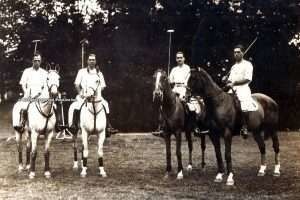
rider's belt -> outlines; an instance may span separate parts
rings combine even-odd
[[[185,86],[185,83],[173,83],[177,86]]]

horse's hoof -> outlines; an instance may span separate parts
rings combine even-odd
[[[177,180],[182,180],[183,178],[183,172],[181,170],[177,175]]]
[[[261,165],[258,173],[257,176],[261,176],[259,177],[265,176],[266,172],[265,171],[267,167],[266,165]]]
[[[275,166],[275,170],[274,168],[273,176],[278,177],[280,176],[280,165],[278,164],[276,165]]]
[[[264,172],[258,172],[257,176],[262,177],[263,175],[264,177],[266,173]]]
[[[73,170],[77,170],[78,168],[78,161],[74,161],[73,166]]]
[[[24,169],[25,168],[21,165],[19,165],[18,168],[18,173],[22,173]]]
[[[35,172],[32,172],[32,170],[29,174],[29,179],[34,179],[35,177]]]
[[[233,186],[234,184],[233,173],[230,173],[228,176],[226,183],[227,186]]]
[[[168,172],[164,175],[163,179],[166,179],[164,180],[169,179],[170,176]]]
[[[26,165],[26,170],[29,170],[30,169],[30,165]]]
[[[47,179],[51,178],[51,174],[50,171],[45,171],[44,175],[46,179],[47,177]]]
[[[87,167],[83,167],[81,172],[80,175],[83,179],[84,178],[87,176]]]
[[[83,179],[84,178],[87,176],[87,173],[80,173],[80,175]]]
[[[100,175],[101,177],[106,178],[107,176],[106,172],[102,173],[100,173]]]
[[[227,179],[226,185],[229,186],[233,186],[234,184],[234,180],[233,180],[228,181]]]
[[[218,173],[215,179],[214,178],[214,182],[219,183],[221,183],[223,180],[223,173]]]
[[[192,172],[193,167],[192,166],[190,163],[187,167],[187,171],[190,172]]]

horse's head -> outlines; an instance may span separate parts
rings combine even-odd
[[[161,101],[163,100],[163,96],[164,90],[166,87],[168,83],[168,77],[165,71],[159,69],[157,70],[156,70],[153,76],[154,82],[153,97],[153,101],[157,100]]]
[[[101,95],[101,87],[100,89],[101,80],[98,74],[90,74],[88,79],[86,81],[86,86],[85,90],[84,95],[87,99],[89,101],[94,100],[99,96]]]
[[[217,95],[221,93],[222,91],[219,87],[213,80],[212,77],[203,69],[201,68],[191,69],[191,74],[188,81],[188,87],[190,90],[192,96],[212,97]]]
[[[188,82],[189,93],[190,92],[192,96],[201,96],[203,95],[203,91],[205,83],[205,79],[203,77],[202,72],[203,74],[202,69],[198,68],[194,69],[191,69],[191,73]]]
[[[57,97],[58,93],[59,84],[60,76],[57,70],[49,70],[47,76],[47,85],[49,93],[50,96],[53,97]]]

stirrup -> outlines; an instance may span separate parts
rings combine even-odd
[[[68,130],[67,129],[63,129],[63,130],[57,133],[56,138],[56,139],[61,140],[68,139],[72,139],[73,138],[73,134]]]
[[[153,136],[160,137],[164,137],[165,136],[165,132],[163,130],[159,129],[160,130],[153,131],[152,134]]]

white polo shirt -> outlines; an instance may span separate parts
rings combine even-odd
[[[169,76],[170,83],[175,83],[175,87],[176,85],[177,84],[184,84],[182,85],[187,86],[187,82],[190,75],[190,67],[188,65],[184,64],[181,66],[177,66],[172,69]]]
[[[44,87],[47,87],[47,71],[41,68],[39,68],[36,70],[32,67],[30,67],[25,69],[21,77],[19,84],[27,88],[25,92],[24,97],[32,97],[36,95],[40,92],[41,92]]]

